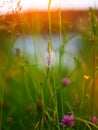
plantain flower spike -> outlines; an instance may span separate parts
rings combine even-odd
[[[48,66],[50,68],[54,66],[56,57],[55,58],[55,54],[52,50],[52,45],[50,40],[48,43],[48,51],[46,53],[46,66]]]

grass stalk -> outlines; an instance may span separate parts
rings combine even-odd
[[[92,42],[91,40],[92,44],[91,42],[93,50],[92,55],[92,64],[93,62],[92,69],[92,74],[94,81],[93,79],[92,88],[92,98],[91,105],[92,103],[91,110],[92,115],[91,116],[95,115],[94,114],[94,110],[95,100],[94,102],[95,94],[95,84],[96,70],[96,58],[95,60],[96,56],[96,51],[97,39],[96,41],[97,33],[97,29],[96,25],[97,27],[96,15],[95,10],[91,8],[90,9],[91,18],[92,30]]]
[[[60,130],[59,125],[59,119],[58,106],[57,97],[56,86],[55,81],[54,68],[52,68],[52,71],[53,83],[54,95],[55,95],[54,99],[55,103],[54,101],[54,107],[56,111],[57,117],[58,130]]]
[[[48,18],[49,28],[50,40],[52,42],[52,36],[51,23],[51,12],[50,12],[51,0],[49,0],[48,7]],[[51,50],[52,48],[52,44],[51,45]]]
[[[2,130],[2,122],[3,114],[3,110],[4,98],[5,86],[5,84],[3,84],[2,89],[2,98],[1,102],[2,104],[0,114],[1,112],[0,117],[0,130]]]
[[[12,28],[11,38],[9,44],[9,46],[7,55],[8,59],[5,71],[4,72],[4,77],[6,72],[7,74],[8,67],[9,69],[10,61],[10,57],[9,57],[11,49],[12,49],[14,42],[15,44],[16,37],[14,40],[13,37],[13,30]],[[2,105],[4,103],[4,99],[5,87],[5,81],[3,81],[2,90]],[[1,110],[0,123],[0,130],[2,130],[2,125],[3,111],[3,106],[1,106]]]
[[[61,14],[61,8],[60,6],[58,10],[59,12],[59,71],[61,71],[62,59],[62,53],[61,48],[62,50],[61,45],[61,41],[62,29],[61,31],[62,27]]]
[[[44,84],[45,90],[45,105],[47,102],[47,93],[48,95],[47,91],[48,92],[47,88],[48,84],[47,86],[48,82],[47,84],[48,80],[49,72],[49,67],[47,70],[47,74],[45,80],[45,86]]]

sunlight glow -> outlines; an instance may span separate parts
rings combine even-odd
[[[51,0],[51,9],[59,8],[60,7],[64,9],[71,9],[69,8],[76,9],[80,9],[89,8],[90,6],[95,7],[95,6],[98,7],[98,0],[81,0],[83,1],[79,0]],[[47,10],[49,0],[28,0],[30,1],[26,0],[21,0],[21,2],[24,7],[24,8],[39,9],[43,9]]]
[[[22,10],[22,11],[31,9],[36,10],[47,10],[48,8],[48,4],[49,0],[0,0],[0,12],[11,12],[11,10],[16,10],[18,1],[20,6],[21,4]],[[60,7],[63,9],[88,9],[90,7],[94,7],[98,8],[98,0],[81,0],[83,1],[79,0],[51,0],[51,9],[56,9]]]

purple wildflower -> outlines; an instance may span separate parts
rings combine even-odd
[[[60,124],[65,127],[73,127],[75,124],[74,120],[74,116],[72,115],[64,115],[64,117],[62,119]]]
[[[94,117],[90,118],[90,121],[95,124],[97,124],[98,122],[98,120],[96,116],[92,116]]]
[[[68,86],[70,83],[70,79],[68,78],[63,78],[62,83],[64,84],[62,85]]]

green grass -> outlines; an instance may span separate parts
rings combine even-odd
[[[59,35],[60,33],[59,59],[59,66],[54,65],[53,67],[49,68],[45,66],[40,69],[39,66],[37,56],[36,42],[32,34],[33,39],[35,48],[34,47],[35,64],[31,64],[27,63],[25,57],[21,57],[20,53],[17,55],[12,55],[11,50],[15,42],[16,38],[12,31],[11,39],[9,42],[9,46],[7,51],[1,51],[2,53],[0,56],[0,114],[0,130],[63,130],[61,129],[70,130],[98,130],[98,123],[97,125],[90,121],[89,119],[94,116],[98,117],[98,110],[97,101],[95,98],[95,93],[97,85],[96,86],[97,78],[97,62],[95,58],[97,55],[98,31],[97,33],[98,28],[95,11],[92,9],[90,9],[91,21],[91,26],[90,31],[92,35],[91,35],[93,39],[91,39],[87,32],[80,34],[83,39],[83,45],[84,49],[81,55],[82,61],[81,63],[77,56],[74,59],[75,64],[75,68],[71,71],[62,65],[62,56],[67,53],[63,49],[68,41],[66,43],[61,41],[61,35],[64,35],[64,40],[66,37],[61,31],[62,26],[61,25],[61,13],[59,8],[59,24],[60,28]],[[63,128],[60,124],[61,120],[64,115],[69,115],[73,114],[75,118],[75,127],[65,127]],[[50,10],[51,0],[50,0],[48,8],[49,20],[50,42],[52,50],[52,36],[51,19]],[[70,84],[67,86],[62,83],[62,78],[66,77],[70,79]],[[89,79],[85,79],[83,75],[89,75]],[[86,33],[87,37],[84,36]],[[8,119],[11,118],[11,121]],[[85,47],[87,50],[86,52]]]

